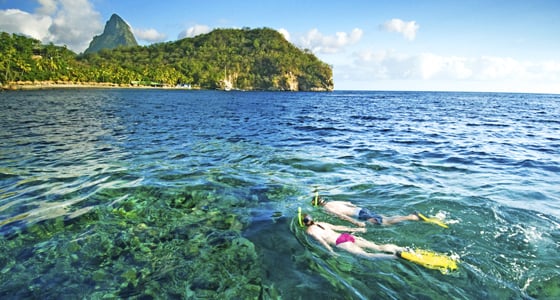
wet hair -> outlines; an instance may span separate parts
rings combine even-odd
[[[312,225],[313,223],[313,219],[311,215],[305,214],[303,218],[303,223],[307,226]]]
[[[303,220],[304,225],[309,226],[313,225],[317,225],[319,228],[324,229],[325,229],[324,227],[319,224],[314,223],[313,219],[311,215],[305,214]]]
[[[312,198],[311,203],[314,206],[322,206],[325,202],[325,200],[321,197],[317,195]]]

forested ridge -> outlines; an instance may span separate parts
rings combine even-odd
[[[209,33],[172,42],[160,43],[147,46],[121,47],[90,54],[78,55],[66,48],[50,44],[44,45],[37,40],[18,35],[5,33],[0,33],[0,80],[3,84],[26,81],[94,82],[103,83],[113,83],[123,86],[137,84],[174,86],[178,84],[187,84],[195,88],[208,89],[222,89],[229,85],[233,88],[248,90],[279,90],[324,91],[333,89],[332,68],[307,50],[301,50],[285,40],[279,32],[269,28],[255,29],[217,29]]]

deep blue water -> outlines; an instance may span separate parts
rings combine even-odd
[[[103,89],[0,92],[0,296],[55,298],[62,294],[85,298],[104,296],[225,297],[245,286],[257,286],[259,297],[357,299],[487,299],[554,298],[560,296],[560,95],[484,93],[368,92],[294,93]],[[434,250],[460,257],[460,270],[447,275],[403,261],[365,261],[345,255],[331,259],[293,223],[298,206],[322,220],[340,222],[311,207],[309,202],[315,190],[332,199],[349,201],[386,215],[407,214],[416,210],[442,219],[450,225],[449,230],[425,223],[408,222],[389,227],[370,227],[362,236],[373,241]],[[257,254],[247,258],[260,275],[254,279],[238,266],[211,275],[215,279],[194,275],[201,267],[226,258],[226,248],[240,243]],[[239,263],[241,258],[232,258],[222,265]],[[203,265],[196,264],[203,259],[191,253],[205,253]],[[223,226],[212,221],[223,217]]]

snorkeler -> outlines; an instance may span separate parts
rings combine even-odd
[[[366,228],[353,228],[335,225],[323,222],[314,222],[314,221],[311,215],[305,214],[303,218],[303,224],[307,226],[306,233],[313,237],[325,247],[328,249],[331,254],[336,254],[333,249],[332,246],[339,248],[356,255],[370,259],[394,259],[406,249],[392,244],[378,245],[372,242],[350,234],[349,232],[366,232]],[[368,249],[380,252],[387,252],[385,253],[376,253],[366,252],[365,249]]]
[[[350,202],[344,201],[326,201],[317,194],[316,194],[312,201],[312,205],[317,206],[322,206],[325,210],[327,212],[356,225],[361,227],[365,227],[365,221],[367,221],[373,224],[384,225],[390,225],[405,221],[416,221],[420,220],[419,213],[415,213],[405,216],[396,216],[388,217],[377,214],[370,211],[366,208],[359,207]],[[360,222],[354,219],[355,217],[364,222]]]

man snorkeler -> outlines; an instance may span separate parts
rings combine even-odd
[[[316,206],[320,206],[324,208],[326,212],[336,216],[342,219],[361,227],[365,227],[365,221],[379,225],[390,225],[405,221],[416,221],[420,220],[419,214],[415,213],[405,216],[395,216],[389,217],[377,214],[370,211],[366,208],[359,207],[348,201],[326,201],[317,194],[316,194],[312,201],[312,205]],[[361,222],[356,220],[355,218],[363,221]]]

